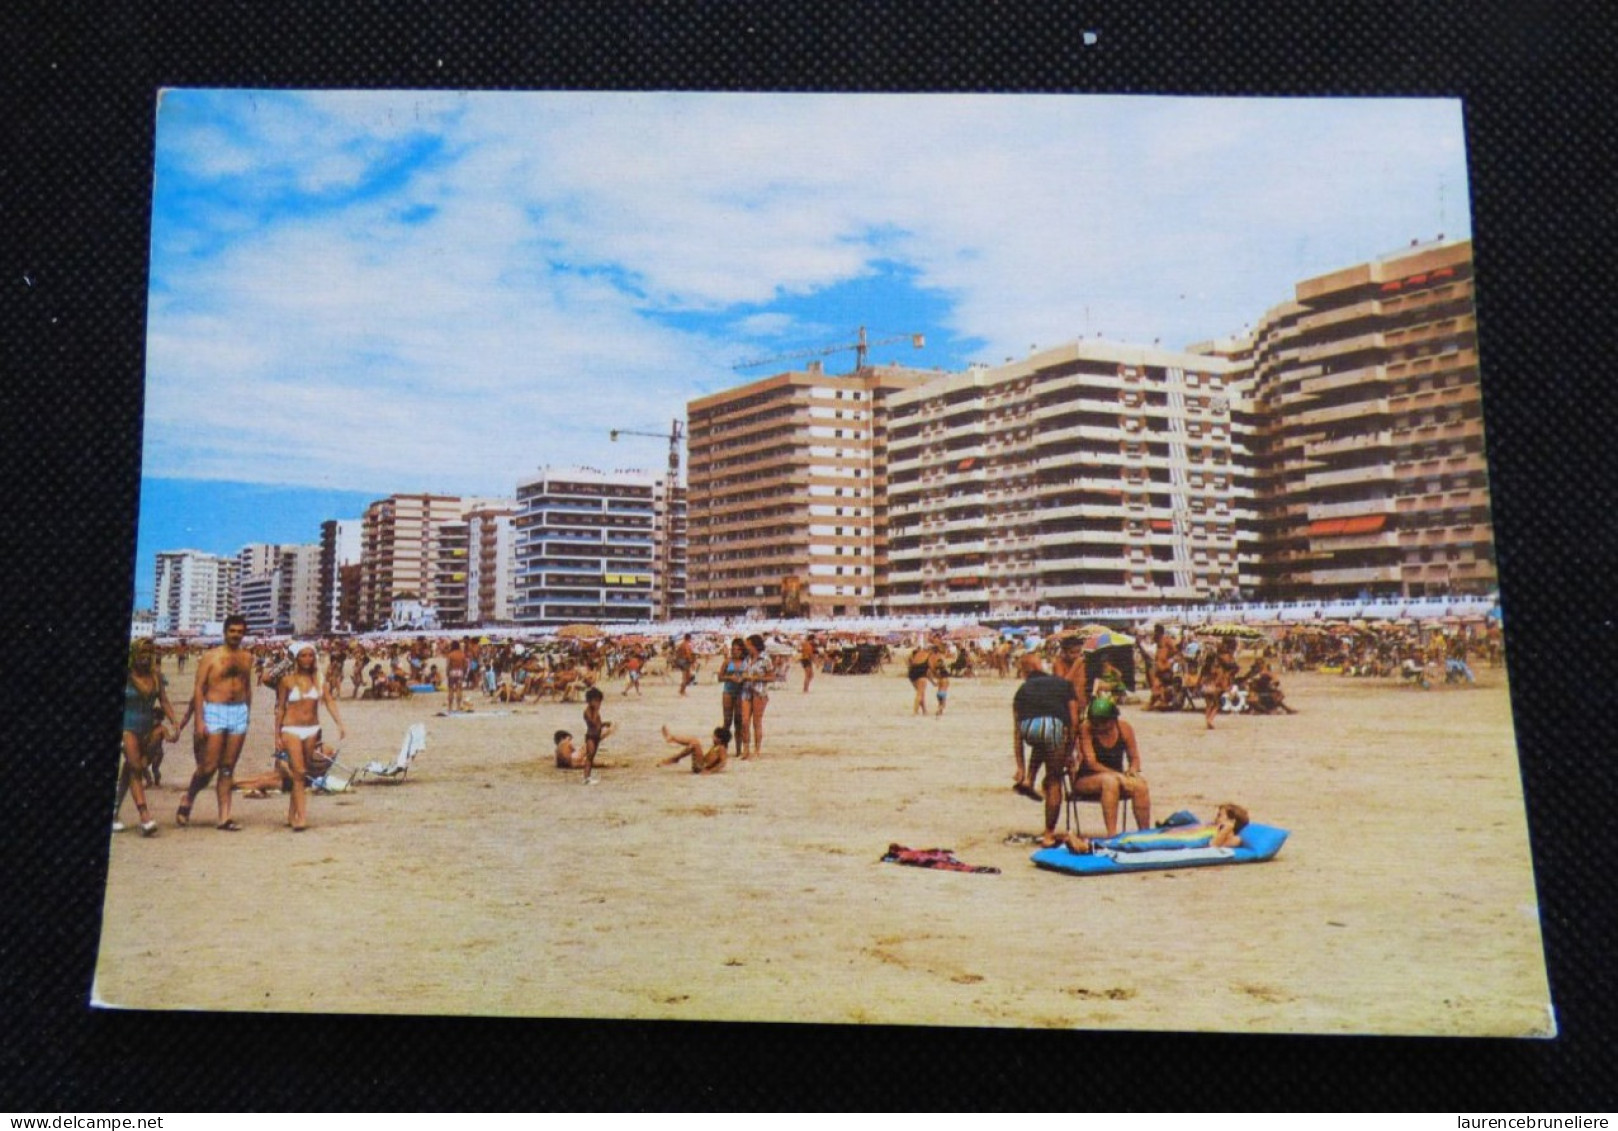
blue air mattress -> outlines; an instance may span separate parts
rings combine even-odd
[[[1111,849],[1107,840],[1092,841],[1096,851],[1089,855],[1073,853],[1062,847],[1040,849],[1031,856],[1032,862],[1041,868],[1083,876],[1260,862],[1272,859],[1280,850],[1289,835],[1288,830],[1254,823],[1241,830],[1241,847],[1217,849],[1193,845],[1178,846],[1173,844],[1172,830],[1164,830],[1164,847],[1154,847],[1140,833],[1128,834],[1133,843],[1129,851]]]

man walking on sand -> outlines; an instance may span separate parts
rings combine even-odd
[[[468,641],[464,638],[453,642],[447,657],[447,697],[446,710],[452,713],[466,710],[464,692],[468,671]]]
[[[1024,796],[1044,801],[1045,828],[1040,844],[1046,848],[1061,842],[1055,831],[1061,811],[1065,775],[1069,769],[1079,724],[1079,700],[1071,681],[1045,672],[1039,655],[1032,653],[1022,656],[1019,669],[1024,678],[1013,699],[1014,730],[1013,748],[1017,774],[1013,789]],[[1045,771],[1041,790],[1035,788],[1042,765]],[[1029,751],[1025,764],[1025,744]]]
[[[674,667],[681,672],[681,682],[679,688],[679,695],[686,696],[688,687],[695,681],[695,671],[696,657],[691,634],[687,633],[676,647],[674,655]]]
[[[218,830],[239,832],[242,826],[230,817],[234,769],[242,751],[249,722],[253,655],[241,646],[247,631],[247,619],[237,613],[224,620],[224,643],[206,652],[198,665],[192,702],[196,738],[202,739],[202,748],[184,799],[176,813],[176,824],[188,826],[195,798],[217,774]]]

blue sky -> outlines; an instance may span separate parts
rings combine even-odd
[[[665,449],[654,440],[608,442],[613,427],[663,431],[690,399],[775,370],[731,368],[741,362],[852,341],[862,323],[875,338],[925,334],[924,350],[902,342],[873,351],[873,359],[949,369],[1092,335],[1175,346],[1240,332],[1305,278],[1438,236],[1470,234],[1461,104],[1451,100],[1202,99],[1185,97],[165,91],[159,104],[137,604],[149,603],[153,552],[185,546],[227,554],[246,541],[316,541],[321,519],[356,516],[365,500],[404,490],[504,494],[543,464],[661,467]],[[853,363],[845,351],[825,357],[832,372]]]

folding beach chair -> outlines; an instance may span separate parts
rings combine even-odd
[[[1082,836],[1079,814],[1079,806],[1083,804],[1093,804],[1100,805],[1100,797],[1083,797],[1072,792],[1070,778],[1065,774],[1061,777],[1065,806],[1065,830],[1077,836]],[[1126,796],[1120,796],[1119,802],[1120,810],[1119,833],[1128,831],[1132,811],[1132,800]]]
[[[352,788],[357,774],[349,771],[338,763],[338,750],[329,747],[325,763],[319,770],[312,770],[304,776],[309,788],[318,793],[325,794],[345,792]]]
[[[350,780],[354,785],[370,777],[397,782],[402,781],[409,771],[414,760],[426,747],[426,729],[424,723],[415,723],[407,730],[399,751],[393,763],[389,764],[373,761],[356,771]]]

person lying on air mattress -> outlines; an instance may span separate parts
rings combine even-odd
[[[1069,837],[1065,843],[1069,851],[1086,854],[1101,850],[1117,853],[1207,848],[1236,848],[1242,845],[1241,832],[1250,822],[1248,811],[1240,805],[1228,802],[1220,804],[1212,823],[1168,826],[1122,834],[1108,838],[1089,840],[1079,837]]]

